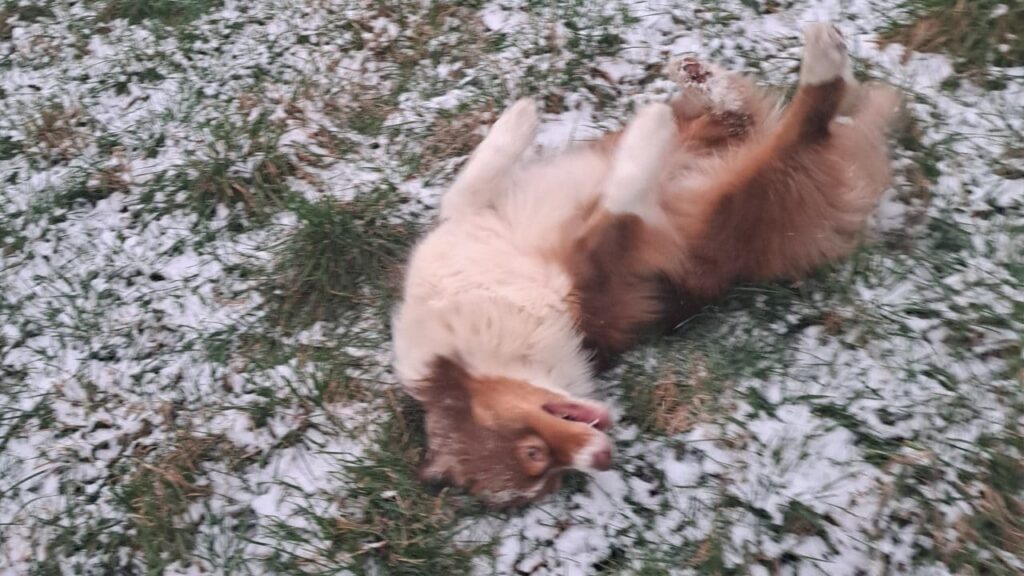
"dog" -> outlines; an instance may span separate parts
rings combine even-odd
[[[682,87],[671,103],[653,103],[641,108],[625,129],[547,159],[524,161],[538,126],[538,109],[530,99],[519,100],[500,116],[440,201],[439,224],[415,246],[407,267],[402,299],[393,316],[394,367],[400,382],[425,411],[427,445],[420,478],[460,485],[492,507],[522,505],[558,489],[565,470],[609,470],[614,449],[607,433],[614,420],[608,407],[593,398],[595,374],[647,333],[670,328],[719,297],[736,283],[799,278],[815,267],[849,254],[890,178],[885,131],[899,105],[898,91],[884,85],[859,85],[854,79],[843,36],[832,24],[820,23],[807,27],[798,89],[788,106],[746,77],[685,57],[669,62],[669,73]]]

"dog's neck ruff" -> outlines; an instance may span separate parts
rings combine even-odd
[[[431,362],[438,356],[453,358],[473,374],[511,378],[571,396],[591,396],[593,372],[572,312],[570,279],[559,265],[515,244],[515,233],[497,213],[486,211],[465,219],[444,222],[416,247],[406,279],[406,297],[394,320],[396,368],[399,377],[415,396],[416,383],[427,377]]]

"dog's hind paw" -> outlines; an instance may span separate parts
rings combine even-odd
[[[716,65],[704,63],[693,54],[686,54],[672,58],[666,66],[666,75],[683,89],[683,97],[693,100],[699,105],[718,113],[727,113],[743,109],[743,101],[733,81],[734,75]]]
[[[806,85],[820,85],[841,78],[849,82],[853,81],[852,70],[844,37],[839,29],[831,23],[824,22],[811,24],[804,31],[805,42],[800,77],[800,83]]]

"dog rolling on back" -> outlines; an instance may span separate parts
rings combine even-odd
[[[612,466],[612,445],[606,433],[613,420],[607,407],[592,398],[594,372],[649,332],[674,325],[740,282],[795,278],[850,251],[889,178],[884,131],[899,102],[895,90],[855,84],[841,34],[830,24],[815,24],[808,28],[799,88],[787,107],[745,78],[686,58],[671,63],[670,70],[683,89],[671,104],[649,104],[620,132],[546,160],[526,162],[521,159],[532,143],[539,119],[533,102],[521,99],[501,116],[441,201],[440,222],[414,249],[393,327],[396,372],[410,394],[424,406],[428,441],[422,477],[458,484],[494,506],[525,503],[557,488],[565,469],[602,470]]]

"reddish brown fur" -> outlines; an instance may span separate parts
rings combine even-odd
[[[421,470],[421,476],[428,480],[447,480],[467,487],[472,494],[486,498],[494,505],[512,505],[524,502],[557,489],[563,472],[571,466],[574,455],[600,432],[582,423],[563,420],[540,409],[545,403],[567,401],[564,396],[526,383],[505,378],[470,375],[456,362],[446,358],[437,358],[428,381],[423,383],[421,400],[426,410],[426,425],[429,442],[427,459]]]
[[[591,215],[584,233],[567,251],[566,261],[578,292],[581,328],[601,361],[630,347],[647,329],[660,325],[673,325],[723,293],[736,282],[798,278],[816,266],[844,255],[853,247],[864,220],[888,180],[882,129],[895,104],[895,94],[882,87],[866,89],[854,123],[848,126],[832,122],[848,87],[838,79],[823,85],[801,87],[779,121],[773,122],[770,99],[745,83],[743,112],[694,114],[692,107],[675,104],[681,144],[676,154],[684,162],[713,153],[722,155],[721,166],[728,168],[709,177],[710,187],[699,191],[665,189],[660,192],[661,205],[670,222],[670,230],[655,230],[633,215],[612,216],[599,210]],[[600,144],[612,154],[618,134],[609,136]],[[750,123],[736,121],[736,116],[752,119]]]
[[[882,87],[864,88],[857,98],[848,98],[851,88],[838,79],[820,86],[802,86],[780,117],[774,98],[755,87],[748,78],[733,79],[742,103],[737,111],[717,112],[684,96],[673,104],[680,142],[666,163],[672,178],[665,178],[656,198],[668,224],[657,229],[634,214],[612,214],[599,207],[599,200],[582,208],[582,233],[571,234],[548,255],[564,265],[573,281],[573,305],[585,342],[601,365],[632,346],[647,330],[673,325],[722,294],[737,282],[798,278],[816,266],[845,255],[854,244],[865,219],[889,179],[883,130],[896,104],[895,93]],[[455,359],[438,358],[427,380],[414,388],[425,409],[430,452],[421,473],[427,479],[444,479],[465,487],[494,505],[521,504],[558,488],[562,472],[600,431],[554,416],[541,408],[545,403],[567,400],[562,395],[521,381],[466,372]],[[613,161],[621,134],[614,133],[593,144]],[[838,109],[851,104],[855,120],[847,126],[833,121]]]

